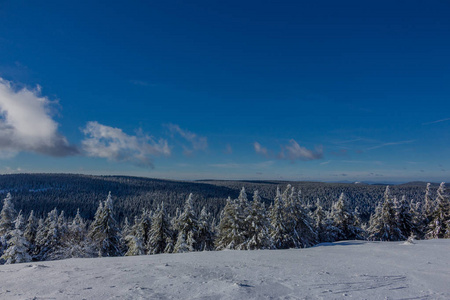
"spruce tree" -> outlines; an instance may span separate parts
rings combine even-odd
[[[39,240],[37,241],[39,252],[37,255],[38,260],[43,260],[54,259],[54,256],[52,256],[52,252],[54,252],[62,243],[62,237],[61,232],[58,225],[58,212],[56,208],[48,213],[47,217],[44,222],[44,226],[43,231],[39,236]]]
[[[283,199],[279,188],[277,188],[274,202],[270,210],[270,224],[271,222],[270,231],[270,236],[272,240],[274,247],[278,249],[283,249],[288,248],[291,244],[292,238],[291,240],[292,231],[291,233],[285,224],[285,210],[284,212],[285,207]]]
[[[166,214],[163,201],[160,206],[158,206],[157,210],[154,214],[152,218],[151,228],[149,234],[147,249],[148,249],[148,254],[157,254],[167,252],[171,252],[170,245],[173,244],[172,232],[170,227],[170,223]]]
[[[236,200],[232,200],[228,197],[226,204],[222,212],[218,228],[217,236],[215,244],[217,250],[230,249],[234,249],[239,250],[244,249],[244,245],[245,239],[244,233],[242,229],[243,220],[239,219],[241,218],[239,205]]]
[[[188,197],[185,203],[183,213],[179,217],[176,222],[176,229],[178,233],[177,240],[175,244],[173,252],[176,253],[180,253],[184,252],[195,251],[197,247],[196,243],[196,239],[198,234],[198,222],[193,209],[193,197],[192,192]]]
[[[393,201],[390,192],[389,186],[387,186],[384,195],[384,201],[382,205],[380,203],[377,207],[374,214],[371,217],[369,230],[369,237],[371,240],[392,241],[406,240],[406,237],[402,233],[399,227],[397,220],[397,215]]]
[[[97,246],[98,250],[99,257],[110,256],[121,256],[121,237],[113,212],[113,202],[111,192],[109,192],[107,199],[103,205],[100,204],[96,214],[96,218],[92,224],[91,229],[89,235]]]
[[[151,216],[152,212],[148,210],[144,209],[143,208],[139,221],[138,225],[136,229],[139,232],[137,234],[142,241],[142,246],[143,244],[145,249],[145,246],[148,242],[149,234],[151,227]]]
[[[24,233],[24,236],[29,243],[29,254],[31,255],[34,251],[36,242],[36,238],[38,227],[38,220],[34,215],[34,211],[32,210],[28,218]]]
[[[413,217],[411,213],[411,209],[410,204],[406,199],[406,195],[403,195],[400,201],[395,201],[394,204],[396,212],[396,218],[399,228],[401,232],[404,237],[408,237],[411,235],[415,235],[417,230],[416,229],[413,222]]]
[[[41,258],[40,253],[43,252],[46,236],[47,231],[46,230],[45,223],[43,218],[39,218],[38,223],[37,231],[36,232],[35,243],[34,248],[32,252],[32,256],[33,260],[41,260]]]
[[[5,260],[7,264],[20,263],[27,262],[31,261],[31,257],[29,254],[28,242],[23,235],[23,231],[19,228],[22,228],[24,224],[22,215],[20,212],[19,214],[14,222],[15,229],[10,231],[8,234],[10,237],[7,244],[8,246],[1,258]]]
[[[139,237],[133,235],[129,235],[125,237],[125,240],[127,244],[128,249],[126,253],[125,252],[125,256],[131,256],[144,255],[145,253],[145,247],[142,241]]]
[[[96,251],[95,246],[92,241],[87,235],[86,223],[81,216],[78,208],[76,215],[68,225],[66,220],[65,225],[60,223],[61,215],[58,219],[59,227],[66,231],[62,239],[61,245],[57,246],[51,253],[51,258],[54,259],[81,258],[93,257],[96,255]]]
[[[345,202],[345,196],[342,192],[338,201],[333,204],[331,212],[330,217],[333,221],[334,227],[338,229],[338,235],[336,240],[346,240],[363,239],[363,230],[359,226],[359,219],[357,215],[353,211],[349,210]]]
[[[16,219],[17,215],[12,202],[12,197],[9,192],[3,202],[3,207],[0,213],[0,256],[7,247],[7,242],[9,238],[8,234],[14,229],[14,220]]]
[[[290,237],[292,241],[290,247],[301,248],[310,247],[316,244],[318,239],[317,234],[314,228],[313,221],[310,216],[309,212],[312,206],[310,204],[304,205],[301,196],[301,190],[297,193],[295,192],[295,188],[288,185],[287,191],[291,191],[286,193],[287,197],[284,201],[285,207],[284,211],[285,215],[284,217],[288,230],[291,231]]]
[[[247,218],[245,219],[245,223],[248,224],[247,234],[248,236],[245,245],[245,249],[249,250],[262,249],[270,249],[272,246],[272,242],[270,238],[269,229],[269,223],[268,219],[265,214],[265,209],[264,205],[261,201],[261,199],[257,190],[254,191],[253,199]]]
[[[337,240],[340,230],[333,225],[333,220],[329,216],[330,214],[324,211],[319,199],[317,199],[316,205],[316,209],[313,214],[313,218],[315,223],[315,229],[318,235],[318,242],[333,242]]]
[[[428,230],[426,236],[428,238],[443,238],[448,237],[448,233],[450,230],[449,224],[450,218],[450,205],[448,197],[445,193],[445,184],[446,183],[442,182],[439,187],[437,191],[437,197],[435,201],[436,205],[436,208],[431,216],[431,220],[428,226]]]
[[[200,213],[198,223],[197,246],[196,251],[210,251],[214,250],[214,237],[212,228],[210,220],[211,219],[210,214],[206,211],[206,207],[203,207]]]

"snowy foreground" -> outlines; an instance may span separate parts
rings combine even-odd
[[[390,299],[450,299],[450,240],[427,240],[409,244],[398,242],[377,242],[347,241],[323,244],[307,249],[245,251],[196,252],[192,253],[110,258],[74,259],[0,266],[0,299],[207,299]]]

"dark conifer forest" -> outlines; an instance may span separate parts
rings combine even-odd
[[[398,185],[374,185],[359,183],[286,182],[278,181],[179,181],[117,176],[98,176],[59,174],[19,174],[0,176],[0,191],[3,200],[0,215],[0,262],[5,263],[62,259],[73,257],[84,257],[138,255],[231,249],[242,250],[303,248],[313,246],[319,243],[345,240],[364,239],[380,241],[393,241],[450,237],[450,201],[444,183],[436,184],[417,182]]]

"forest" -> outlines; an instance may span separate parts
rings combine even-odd
[[[308,182],[263,182],[207,181],[197,182],[167,181],[143,178],[72,175],[43,175],[4,175],[2,179],[2,191],[5,195],[0,216],[0,247],[1,263],[14,263],[61,259],[75,257],[92,257],[142,255],[230,249],[242,250],[304,248],[325,242],[360,239],[383,241],[397,241],[411,239],[450,238],[450,205],[444,182],[439,185],[416,183],[394,186],[356,184],[332,184]],[[98,206],[92,215],[88,207],[94,203]],[[198,193],[188,192],[189,188]],[[42,195],[54,195],[47,198]]]

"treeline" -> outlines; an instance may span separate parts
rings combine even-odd
[[[82,257],[138,255],[231,249],[245,250],[262,249],[280,249],[309,247],[319,243],[353,239],[363,239],[387,241],[397,241],[412,238],[450,238],[450,205],[443,182],[436,191],[436,198],[431,197],[431,185],[427,185],[423,198],[419,201],[412,201],[403,196],[400,200],[391,195],[389,185],[385,189],[383,200],[379,202],[367,225],[361,223],[357,209],[351,209],[343,193],[333,203],[330,209],[325,209],[318,199],[314,205],[305,200],[300,192],[290,185],[282,192],[277,187],[274,199],[268,207],[261,199],[258,191],[254,191],[250,201],[244,187],[236,199],[228,198],[217,220],[204,206],[200,211],[195,208],[192,193],[188,196],[182,208],[177,209],[173,216],[167,213],[163,201],[154,210],[145,208],[130,222],[127,217],[120,225],[116,220],[111,192],[105,201],[100,201],[92,222],[82,218],[79,212],[73,217],[68,218],[63,211],[59,212],[56,208],[49,212],[45,218],[37,218],[32,210],[25,221],[23,214],[15,210],[11,193],[4,199],[3,207],[0,213],[0,251],[2,263],[12,263]]]
[[[363,223],[368,221],[371,214],[375,212],[376,203],[383,200],[384,185],[377,185],[342,183],[268,181],[180,181],[122,176],[100,176],[69,174],[11,174],[9,175],[0,175],[0,198],[4,198],[8,192],[14,195],[15,208],[27,215],[33,210],[36,217],[46,217],[48,212],[56,207],[60,210],[64,210],[66,215],[74,216],[79,208],[81,216],[87,219],[93,219],[99,201],[106,199],[109,191],[114,195],[115,211],[115,217],[118,222],[122,223],[126,217],[133,219],[135,215],[140,215],[144,208],[155,211],[160,203],[164,201],[167,213],[174,215],[177,208],[182,207],[191,192],[194,196],[194,209],[199,212],[204,205],[211,216],[218,220],[228,197],[236,198],[243,186],[250,195],[257,189],[262,200],[267,206],[271,204],[276,195],[276,187],[290,184],[302,192],[302,198],[304,202],[312,204],[319,198],[324,209],[329,210],[343,192],[346,196],[346,204],[352,208],[359,207],[359,215]],[[423,198],[423,193],[426,184],[418,182],[407,184],[391,186],[392,195],[405,195],[407,199],[417,201]],[[435,198],[435,191],[439,185],[432,184],[431,196]]]

